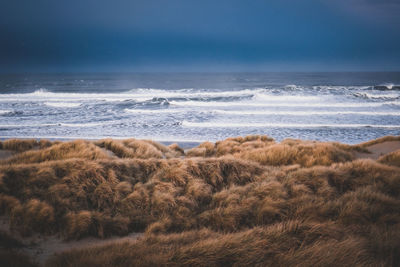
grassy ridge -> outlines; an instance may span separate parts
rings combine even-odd
[[[0,212],[10,219],[10,228],[24,235],[35,233],[58,234],[67,239],[77,239],[87,236],[106,237],[112,235],[124,235],[133,231],[147,233],[140,241],[61,254],[50,261],[48,266],[75,266],[190,265],[211,266],[240,265],[395,266],[400,264],[400,170],[398,150],[375,161],[366,159],[356,160],[353,152],[368,151],[365,145],[350,146],[345,144],[290,140],[279,143],[265,136],[249,136],[242,138],[231,138],[214,144],[207,142],[184,153],[177,145],[165,146],[149,141],[131,139],[119,141],[107,139],[94,142],[82,141],[64,142],[36,142],[30,149],[26,149],[28,141],[8,141],[17,153],[9,159],[0,161]],[[397,137],[387,137],[373,142],[398,141]]]

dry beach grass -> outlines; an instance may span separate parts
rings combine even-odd
[[[400,150],[396,150],[400,137],[386,137],[358,145],[349,145],[288,139],[278,143],[266,136],[249,136],[228,139],[214,143],[206,142],[185,152],[178,145],[165,146],[154,142],[135,139],[61,142],[18,140],[3,141],[0,147],[13,153],[0,161],[0,212],[9,224],[9,233],[26,237],[39,234],[43,236],[58,236],[61,240],[79,240],[86,237],[106,238],[117,235],[124,236],[133,232],[143,232],[143,236],[136,241],[109,243],[105,246],[84,248],[55,255],[47,261],[47,266],[163,266],[167,265],[214,266],[248,265],[263,266],[396,266],[400,265]],[[375,160],[376,149],[386,152]],[[3,249],[2,260],[12,254]],[[12,253],[19,253],[17,248]]]

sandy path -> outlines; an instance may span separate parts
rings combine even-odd
[[[32,260],[42,266],[53,254],[60,253],[74,249],[82,249],[97,246],[107,245],[113,243],[118,242],[134,241],[144,234],[142,233],[131,233],[123,237],[113,236],[106,239],[101,239],[92,237],[84,238],[79,240],[65,241],[56,235],[50,236],[33,235],[33,236],[23,238],[19,235],[10,231],[8,221],[5,217],[0,218],[0,230],[7,233],[25,245],[25,246],[19,250],[24,254],[30,256]]]
[[[59,238],[55,236],[43,237],[30,244],[26,247],[21,250],[27,254],[36,262],[41,266],[53,255],[57,253],[60,253],[74,249],[82,249],[97,246],[107,245],[112,243],[119,242],[133,241],[144,234],[140,233],[132,233],[128,235],[123,237],[118,237],[116,236],[105,239],[101,239],[90,237],[79,240],[69,241],[64,241]]]
[[[371,153],[369,153],[355,152],[354,154],[357,159],[368,158],[376,160],[381,156],[390,153],[399,149],[400,149],[400,141],[388,141],[382,143],[376,144],[366,147]]]
[[[7,159],[11,157],[11,156],[15,154],[13,151],[6,150],[0,149],[0,160]]]

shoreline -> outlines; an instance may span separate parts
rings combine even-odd
[[[129,136],[123,137],[112,137],[108,136],[102,137],[84,137],[74,136],[68,137],[46,136],[42,136],[38,137],[32,136],[20,137],[0,136],[0,142],[13,139],[18,140],[36,140],[38,141],[43,140],[56,141],[67,142],[77,140],[91,141],[93,142],[106,139],[119,140],[135,139],[138,140],[148,140],[162,144],[167,146],[176,143],[181,147],[185,149],[189,149],[199,145],[205,142],[209,142],[214,143],[224,140],[224,139],[212,141],[208,140],[188,140],[164,139],[154,139],[150,138]],[[300,140],[309,142],[332,143],[337,143],[354,146],[369,142],[372,140],[377,140],[386,137],[386,135],[378,137],[374,139],[369,139],[364,141],[352,143],[343,142],[339,140],[323,140],[307,139],[295,138],[289,137],[281,139],[276,139],[272,137],[275,141],[280,142],[286,140]],[[232,138],[241,137],[239,136],[233,136],[229,137],[226,137],[227,139]]]
[[[141,138],[127,137],[106,137],[96,138],[74,137],[69,137],[71,138],[63,137],[32,137],[28,136],[30,137],[0,137],[0,141],[4,141],[12,139],[21,140],[29,140],[31,139],[39,141],[42,140],[56,141],[67,142],[77,140],[93,141],[97,141],[105,139],[122,140],[124,140],[132,138],[139,140],[150,140],[168,146],[175,143],[179,145],[181,148],[185,149],[189,149],[199,145],[200,144],[207,141],[193,140],[187,140],[182,141],[170,140],[161,140]]]

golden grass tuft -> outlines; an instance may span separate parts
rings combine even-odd
[[[11,139],[0,142],[0,149],[9,150],[17,152],[22,152],[33,149],[34,148],[39,146],[39,142],[36,140],[32,139],[28,140],[16,139]]]
[[[11,220],[12,226],[18,229],[19,232],[24,235],[29,235],[34,232],[52,234],[55,221],[54,212],[54,208],[48,204],[44,202],[37,199],[31,199],[22,205],[17,206],[12,209]]]
[[[187,157],[217,157],[229,155],[250,161],[253,161],[263,165],[271,165],[276,166],[298,164],[302,166],[307,167],[318,165],[330,165],[334,163],[350,161],[354,158],[352,151],[361,150],[352,146],[336,143],[327,143],[289,139],[285,140],[278,144],[272,139],[265,136],[248,136],[243,138],[229,138],[223,141],[217,142],[215,144],[208,142],[203,143],[187,152]]]
[[[318,224],[302,223],[298,221],[289,221],[262,228],[256,227],[252,229],[226,234],[205,229],[177,234],[164,235],[160,234],[156,235],[150,234],[135,242],[129,242],[63,253],[54,257],[47,262],[47,266],[163,266],[298,266],[387,266],[391,263],[396,264],[396,256],[389,258],[383,258],[388,254],[373,255],[366,239],[355,236],[350,232],[330,223]]]
[[[27,151],[22,153],[17,154],[8,159],[3,161],[2,164],[17,164],[21,163],[25,164],[30,163],[38,163],[46,161],[63,160],[73,158],[82,158],[90,160],[93,160],[101,158],[107,158],[108,156],[99,148],[92,143],[87,141],[79,140],[69,142],[56,144],[44,149]]]
[[[400,141],[400,136],[386,136],[379,138],[365,142],[359,144],[354,146],[354,147],[365,148],[366,148],[373,145],[382,143],[387,142],[396,141]]]
[[[397,150],[393,152],[386,155],[382,156],[378,159],[378,162],[385,164],[391,165],[395,166],[400,167],[400,150]]]
[[[94,143],[98,146],[106,149],[112,152],[117,156],[121,158],[138,158],[142,159],[157,158],[173,158],[182,156],[184,153],[182,149],[176,144],[174,144],[168,147],[150,140],[144,140],[130,139],[122,140],[103,139]]]
[[[0,149],[6,150],[10,150],[19,153],[34,149],[41,149],[49,147],[54,144],[51,141],[43,139],[42,140],[28,139],[9,139],[2,142],[0,140]]]

